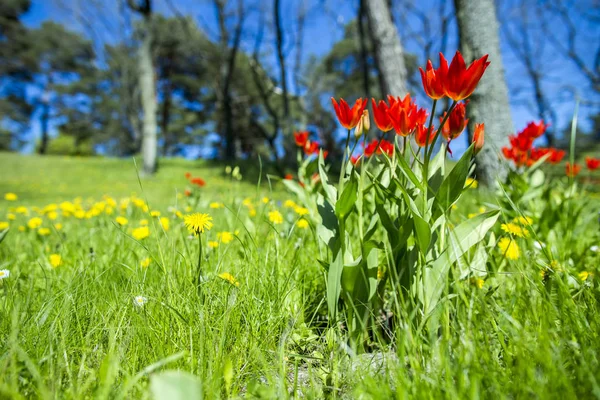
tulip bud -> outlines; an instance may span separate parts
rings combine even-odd
[[[480,123],[482,124],[476,124],[473,136],[474,152],[474,154],[477,154],[483,148],[484,144],[484,123]]]
[[[370,119],[369,114],[367,110],[363,110],[362,116],[361,117],[355,129],[354,134],[355,138],[358,138],[362,136],[364,130],[365,133],[369,131],[370,127]]]

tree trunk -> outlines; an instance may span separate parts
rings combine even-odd
[[[142,143],[143,172],[150,175],[155,173],[157,168],[157,103],[154,70],[152,55],[152,4],[151,0],[143,0],[140,5],[134,0],[128,0],[129,6],[135,11],[141,14],[143,18],[142,27],[142,39],[140,47],[138,51],[138,77],[141,95],[141,101],[143,113]]]
[[[151,31],[150,26],[151,20],[151,16],[145,17],[145,29],[143,41],[140,49],[139,60],[139,65],[140,73],[139,80],[140,84],[143,113],[143,134],[142,143],[143,171],[147,174],[152,174],[156,172],[157,166],[157,129],[156,114],[157,106],[154,71],[151,50]]]
[[[493,0],[454,0],[460,37],[460,47],[466,62],[471,61],[484,55],[489,54],[490,65],[487,69],[477,88],[471,97],[467,112],[469,119],[469,132],[473,132],[474,124],[485,122],[485,146],[476,158],[477,167],[476,171],[478,180],[483,184],[489,186],[495,184],[497,180],[504,180],[506,173],[506,165],[500,158],[501,147],[507,145],[507,135],[513,131],[513,123],[511,117],[508,96],[508,92],[505,80],[498,33],[498,24]]]
[[[407,73],[404,58],[404,53],[400,38],[392,18],[391,12],[386,0],[365,0],[364,5],[369,24],[370,33],[373,41],[373,53],[381,80],[383,95],[390,94],[396,96],[403,96],[407,91],[406,80],[407,82]]]
[[[47,152],[49,137],[48,127],[49,121],[49,99],[48,101],[49,95],[44,92],[42,100],[42,111],[40,125],[41,123],[41,141],[40,146],[38,149],[38,153],[41,155],[45,155]]]

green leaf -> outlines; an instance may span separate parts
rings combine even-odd
[[[357,198],[358,190],[358,181],[354,175],[351,175],[349,182],[346,185],[340,197],[335,204],[335,208],[336,214],[340,219],[344,219],[347,217],[354,206]]]
[[[341,291],[341,279],[344,267],[343,260],[343,254],[341,250],[339,250],[329,267],[327,281],[327,303],[330,317],[332,322],[336,321],[337,311],[337,303],[339,299]]]
[[[338,238],[339,227],[338,220],[332,205],[319,193],[317,196],[317,209],[321,219],[321,224],[318,224],[316,230],[318,236],[321,241],[330,248],[333,254],[337,253],[340,245]]]
[[[400,157],[397,157],[398,162],[398,166],[399,168],[402,172],[417,188],[422,189],[422,186],[423,187],[421,182],[403,157],[399,156]]]
[[[335,204],[337,199],[337,191],[335,187],[329,183],[328,175],[325,170],[325,165],[322,150],[319,154],[318,165],[319,175],[328,200],[333,204]]]
[[[0,242],[1,244],[3,240],[4,240],[7,235],[9,231],[9,229],[4,229],[6,230],[0,231]]]
[[[426,267],[423,273],[423,284],[422,301],[424,305],[424,310],[426,315],[430,313],[436,306],[446,284],[446,281],[450,267],[471,248],[483,240],[488,232],[496,222],[499,216],[499,211],[490,211],[476,216],[462,223],[449,233],[448,238],[448,246],[438,258],[434,261],[430,267]]]
[[[459,197],[462,192],[469,173],[473,151],[473,145],[471,145],[465,152],[461,158],[447,176],[444,180],[435,196],[437,207],[433,210],[436,215],[446,212]]]
[[[428,248],[431,242],[431,230],[429,224],[422,218],[418,215],[413,213],[414,223],[414,227],[416,234],[417,244],[418,244],[422,254],[426,256]]]
[[[181,400],[202,399],[203,395],[201,382],[199,378],[189,373],[182,371],[165,371],[151,376],[150,383],[150,390],[154,399],[160,400],[164,399],[175,400]]]

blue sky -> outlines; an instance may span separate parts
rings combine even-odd
[[[70,29],[81,32],[93,38],[100,49],[102,42],[115,42],[123,39],[126,22],[119,6],[124,0],[32,0],[32,8],[23,21],[29,26],[34,27],[46,20],[53,20],[65,25]],[[296,15],[302,3],[307,13],[304,35],[304,51],[301,57],[305,63],[312,55],[320,56],[326,54],[343,35],[343,25],[356,16],[358,0],[282,0],[282,12],[285,39],[290,42],[296,39]],[[571,120],[575,104],[573,93],[565,92],[565,84],[580,91],[579,95],[593,100],[597,103],[582,107],[582,127],[590,127],[585,117],[598,110],[598,96],[585,90],[586,81],[569,61],[554,56],[553,48],[546,46],[541,52],[543,62],[538,67],[549,77],[545,82],[545,89],[549,94],[558,116],[557,126],[561,129]],[[501,35],[502,56],[510,95],[514,130],[519,130],[532,120],[537,120],[530,85],[518,56],[513,52],[504,35]],[[210,0],[155,0],[155,11],[167,15],[182,14],[192,16],[210,37],[216,30],[215,12]],[[417,54],[424,65],[425,59],[423,54],[422,39],[418,34],[423,27],[422,21],[405,9],[395,8],[394,13],[407,51]],[[271,17],[270,1],[246,1],[251,10],[248,17],[247,29],[243,39],[243,47],[249,50],[253,47],[255,27],[259,22],[259,11],[265,12],[267,24]],[[440,3],[435,0],[426,0],[414,3],[427,17],[431,25],[431,36],[435,37],[433,49],[435,55],[439,49],[435,47],[442,41],[441,32],[437,31],[437,11],[430,8]],[[580,25],[585,31],[578,44],[586,57],[587,38],[600,37],[598,23],[590,26]],[[511,2],[517,0],[503,0],[499,7],[500,13],[499,18],[502,23],[510,23],[511,13],[516,11]],[[450,57],[457,48],[456,24],[452,23],[448,32],[446,55]],[[266,63],[277,73],[272,43],[267,28],[265,40]],[[292,63],[296,57],[292,48],[287,54],[287,63]],[[422,105],[428,105],[422,94],[416,93]],[[444,13],[452,15],[451,0]],[[39,132],[39,124],[34,121],[33,132]],[[433,59],[437,65],[437,55]],[[289,86],[294,86],[290,78]],[[87,18],[90,23],[82,22]]]

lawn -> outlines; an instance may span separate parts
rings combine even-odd
[[[563,177],[539,185],[539,175],[506,188],[504,195],[473,187],[466,189],[446,222],[450,231],[492,215],[498,219],[480,243],[451,265],[448,282],[434,311],[426,319],[406,296],[385,285],[380,298],[384,314],[372,316],[377,326],[358,347],[348,340],[350,319],[332,323],[328,316],[327,269],[334,268],[329,249],[318,241],[322,232],[318,206],[300,195],[302,186],[260,179],[256,165],[243,165],[241,182],[225,173],[225,164],[162,159],[157,176],[139,178],[133,160],[124,159],[43,157],[0,154],[0,222],[10,227],[0,246],[0,312],[0,398],[176,398],[174,393],[190,398],[415,398],[600,398],[599,249],[598,199]],[[213,225],[197,235],[190,234],[183,217],[196,212],[210,214]],[[385,284],[390,266],[381,256],[376,262],[377,282]],[[186,171],[207,181],[199,188],[185,180]],[[416,249],[422,237],[410,237],[407,242]],[[5,193],[17,194],[17,200],[4,200]]]

